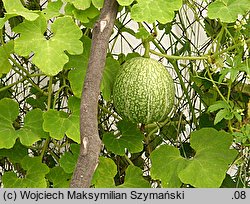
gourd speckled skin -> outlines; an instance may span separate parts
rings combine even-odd
[[[153,59],[140,57],[136,57],[131,59],[124,63],[116,78],[113,89],[113,95],[114,105],[117,112],[122,118],[130,121],[135,123],[139,123],[148,124],[154,122],[158,122],[163,120],[167,117],[173,106],[174,102],[175,93],[174,89],[174,85],[172,77],[163,65],[157,61]]]

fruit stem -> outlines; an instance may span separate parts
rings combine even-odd
[[[149,52],[150,54],[150,44],[148,39],[144,39],[146,40],[143,40],[143,45],[145,49],[145,51],[143,57],[148,58],[150,57]]]

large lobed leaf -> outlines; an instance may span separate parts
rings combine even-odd
[[[6,98],[5,98],[1,100],[0,101],[0,148],[6,148],[8,149],[13,147],[15,143],[17,138],[20,138],[21,143],[24,145],[29,146],[40,140],[41,138],[45,138],[48,136],[46,132],[43,131],[42,124],[43,124],[42,111],[39,109],[34,109],[28,112],[25,117],[24,120],[24,126],[17,130],[14,129],[15,123],[19,126],[19,122],[14,122],[17,118],[19,113],[19,108],[18,103],[10,99]]]
[[[51,168],[49,174],[48,173],[46,177],[50,180],[49,181],[53,183],[53,187],[56,188],[68,188],[70,186],[70,182],[72,174],[66,173],[63,169],[62,167],[58,166]]]
[[[81,39],[85,49],[81,55],[69,55],[69,62],[63,67],[67,69],[71,69],[69,72],[69,79],[71,86],[73,92],[76,97],[80,98],[81,96],[83,86],[88,64],[88,61],[91,44],[91,40],[88,37],[84,36]],[[110,101],[115,77],[119,69],[119,65],[118,61],[110,57],[107,57],[103,75],[101,86],[101,91],[103,96],[106,101]]]
[[[138,3],[133,6],[131,12],[131,16],[135,21],[140,22],[145,21],[149,23],[154,23],[156,20],[164,24],[172,21],[175,15],[174,13],[175,11],[180,9],[182,5],[182,0],[154,0],[146,0],[148,1],[142,0],[137,0]]]
[[[99,160],[98,166],[93,176],[92,180],[92,184],[97,188],[110,188],[115,187],[114,178],[117,172],[117,167],[113,160],[109,158],[100,157]]]
[[[140,131],[135,124],[125,121],[122,120],[117,123],[117,126],[120,132],[119,136],[118,136],[113,133],[105,133],[103,137],[103,142],[108,150],[116,154],[121,155],[125,155],[126,149],[131,153],[134,153],[142,151],[143,147],[143,143],[142,142],[144,138],[143,134]]]
[[[69,98],[68,102],[68,106],[71,111],[71,113],[69,114],[63,111],[59,111],[52,109],[48,110],[48,111],[43,113],[43,118],[44,120],[43,125],[43,129],[47,132],[49,133],[50,137],[55,138],[53,139],[61,140],[65,135],[66,134],[68,138],[69,138],[73,140],[78,143],[80,143],[80,99],[73,96]]]
[[[5,14],[4,18],[0,18],[0,29],[2,28],[7,20],[15,16],[21,16],[30,21],[33,21],[39,17],[38,11],[33,11],[29,10],[23,6],[20,0],[2,0],[4,5],[4,7],[7,13]]]
[[[129,165],[125,172],[125,180],[123,184],[118,186],[118,187],[123,188],[150,188],[150,183],[143,178],[143,170],[136,166],[133,166]]]
[[[11,41],[10,41],[2,46],[0,46],[0,77],[1,77],[3,73],[4,73],[4,74],[9,72],[12,67],[11,63],[9,61],[10,54],[13,53],[14,49],[14,43],[12,39]]]
[[[28,156],[27,156],[22,160],[21,164],[22,168],[26,171],[24,178],[18,178],[16,174],[13,172],[5,172],[2,178],[4,187],[7,188],[43,188],[47,187],[47,182],[45,178],[45,174],[49,173],[49,169],[45,164],[41,163],[41,158],[39,157],[34,157],[32,158]]]
[[[73,55],[77,54],[81,54],[83,50],[82,44],[80,40],[82,33],[80,29],[73,21],[70,17],[63,17],[57,18],[51,26],[52,37],[49,39],[44,38],[44,34],[47,30],[47,22],[45,17],[41,16],[34,21],[25,21],[17,26],[13,29],[15,32],[20,33],[20,37],[15,41],[15,46],[14,48],[17,53],[22,56],[28,56],[32,51],[35,54],[32,60],[35,65],[42,71],[47,75],[55,75],[62,70],[64,65],[69,61],[68,57],[65,52],[66,51]]]
[[[75,169],[75,165],[76,165],[80,150],[80,145],[76,144],[71,144],[70,146],[70,150],[72,151],[68,152],[65,152],[63,156],[62,155],[59,161],[61,167],[63,168],[64,172],[69,173],[67,174],[73,173],[74,169]]]
[[[186,167],[187,163],[186,159],[180,156],[179,150],[177,148],[170,146],[166,145],[162,145],[157,149],[152,152],[151,157],[152,164],[151,173],[151,177],[154,179],[160,179],[162,183],[162,186],[168,188],[180,187],[182,182],[181,181],[178,175],[179,172]]]
[[[244,14],[245,14],[248,9],[249,11],[250,5],[250,1],[248,0],[217,0],[213,2],[208,6],[208,17],[212,19],[218,18],[223,22],[229,23],[237,20],[239,14],[243,15]]]
[[[97,188],[111,188],[116,187],[115,184],[114,179],[114,178],[117,173],[117,167],[115,163],[112,159],[108,158],[100,157],[98,166],[93,176],[92,180],[92,184]],[[118,186],[117,187],[121,188],[148,188],[150,187],[150,183],[143,178],[143,174],[142,170],[138,167],[129,165],[125,172],[125,180],[123,184]]]
[[[192,132],[190,140],[191,146],[196,152],[195,156],[190,159],[186,159],[180,156],[178,149],[167,145],[163,145],[154,151],[151,156],[152,164],[151,174],[153,179],[161,179],[163,187],[180,187],[181,183],[189,184],[195,187],[200,187],[215,188],[220,187],[225,177],[230,163],[232,163],[236,156],[237,152],[238,151],[230,149],[233,140],[231,135],[225,132],[220,131],[220,132],[212,128],[204,128],[197,131]]]

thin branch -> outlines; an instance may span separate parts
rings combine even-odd
[[[92,39],[91,52],[89,60],[88,68],[84,82],[84,84],[81,101],[80,120],[81,145],[80,150],[80,154],[77,163],[75,171],[71,183],[71,187],[78,188],[83,188],[90,187],[91,183],[92,176],[97,166],[98,162],[99,155],[101,147],[101,141],[99,137],[98,128],[98,121],[97,117],[98,113],[98,99],[100,92],[100,86],[104,68],[105,64],[108,45],[111,34],[113,29],[118,7],[116,0],[105,0],[104,5],[101,11],[100,18],[96,23],[93,30],[93,35]]]
[[[150,50],[151,53],[161,57],[165,57],[166,59],[179,60],[207,60],[208,58],[208,56],[207,55],[199,56],[183,56],[169,55],[157,52],[153,50]]]

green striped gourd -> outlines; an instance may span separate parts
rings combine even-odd
[[[122,118],[128,120],[132,122],[138,123],[149,124],[149,123],[161,121],[167,117],[173,106],[174,102],[175,93],[173,80],[169,73],[163,65],[157,61],[153,59],[140,57],[136,57],[131,59],[124,63],[121,69],[116,78],[113,89],[113,95],[114,105],[117,112]]]

